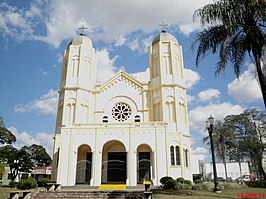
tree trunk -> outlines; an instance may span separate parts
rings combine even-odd
[[[256,68],[258,76],[259,82],[261,89],[262,94],[265,108],[266,108],[266,79],[262,71],[260,60],[257,54],[254,54]]]
[[[239,160],[238,164],[239,162],[239,167],[241,180],[241,184],[243,184],[242,170],[241,164],[241,160]]]
[[[258,170],[260,174],[263,178],[263,180],[266,180],[266,175],[262,165],[262,156],[260,156],[257,161]]]
[[[224,157],[223,159],[224,166],[225,172],[226,180],[228,180],[227,167],[226,162]]]

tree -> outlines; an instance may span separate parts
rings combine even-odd
[[[266,119],[265,114],[256,109],[249,109],[238,115],[233,115],[227,116],[224,120],[225,125],[233,131],[235,135],[235,139],[231,139],[230,142],[227,142],[228,148],[228,154],[231,160],[232,159],[240,162],[243,158],[250,159],[254,166],[257,171],[259,177],[266,179],[266,175],[262,165],[263,154],[265,150],[266,146]]]
[[[47,153],[44,147],[40,145],[32,144],[34,145],[28,146],[24,146],[23,149],[27,151],[30,155],[30,158],[33,163],[38,166],[45,166],[50,165],[52,161],[50,156]]]
[[[7,145],[3,147],[0,148],[0,161],[5,162],[9,165],[11,174],[11,180],[15,180],[17,176],[19,171],[22,172],[31,172],[37,164],[38,165],[48,165],[51,163],[51,159],[42,146],[36,145],[35,144],[31,146],[25,146],[20,149],[19,150],[14,147],[11,145]]]
[[[239,134],[239,130],[242,129],[239,121],[241,121],[239,117],[241,117],[238,115],[231,115],[224,118],[224,126],[231,131],[234,132],[232,137],[226,141],[227,149],[226,153],[229,160],[230,161],[234,161],[238,162],[240,173],[241,181],[243,185],[242,172],[241,162],[244,160],[245,154],[245,152],[243,148],[240,147],[242,147],[241,140],[241,136],[242,132],[241,130]]]
[[[0,118],[0,143],[3,144],[11,144],[16,141],[16,137],[12,134],[12,132],[7,129],[4,124],[3,118],[1,116]]]
[[[1,179],[5,171],[5,167],[4,163],[1,163],[0,161],[0,177]]]
[[[213,140],[214,148],[216,154],[219,159],[223,161],[224,167],[225,169],[226,179],[228,179],[226,161],[226,154],[227,148],[226,141],[232,137],[233,135],[233,134],[229,129],[225,127],[221,121],[217,121],[214,126],[213,133],[213,137],[212,135]],[[204,144],[205,143],[207,143],[207,145],[210,145],[209,135],[203,139]]]
[[[194,12],[194,18],[199,17],[202,24],[204,25],[208,25],[204,30],[198,33],[195,41],[193,42],[192,47],[199,43],[196,58],[196,65],[198,66],[201,59],[205,57],[206,53],[210,51],[214,54],[219,50],[219,60],[216,67],[216,74],[225,71],[226,66],[230,61],[233,65],[234,71],[238,78],[240,75],[241,68],[245,59],[247,52],[255,64],[258,78],[261,89],[265,107],[266,109],[266,75],[265,68],[263,69],[260,61],[262,61],[264,49],[266,44],[266,36],[265,32],[266,22],[266,0],[218,0],[206,5]]]

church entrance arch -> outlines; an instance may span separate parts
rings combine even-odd
[[[111,140],[113,141],[109,141],[103,146],[102,157],[102,180],[101,178],[102,183],[124,183],[126,182],[127,174],[127,153],[124,145],[122,142],[115,140]]]
[[[78,147],[77,159],[76,174],[76,184],[90,184],[90,183],[92,176],[92,154],[90,146],[84,144]]]
[[[145,144],[142,144],[137,147],[137,180],[138,184],[142,184],[145,181],[151,181],[152,162],[152,160],[151,162],[152,151],[149,145]]]

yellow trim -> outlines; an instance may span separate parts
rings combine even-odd
[[[125,190],[126,188],[126,184],[101,184],[98,188],[98,190]]]

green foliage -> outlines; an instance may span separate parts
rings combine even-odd
[[[37,182],[36,180],[32,178],[27,178],[29,179],[21,180],[19,181],[17,185],[17,188],[23,190],[32,189],[30,188],[35,188],[37,186]]]
[[[181,177],[180,177],[176,179],[176,181],[182,183],[182,185],[185,181],[185,179]]]
[[[41,180],[37,182],[39,188],[40,187],[46,187],[47,185],[48,182],[49,184],[50,180],[49,178],[42,178]]]
[[[244,182],[248,185],[247,186],[255,188],[266,188],[266,181],[262,181],[256,180],[258,181],[252,181]]]
[[[177,182],[176,189],[179,190],[191,190],[192,189],[192,185],[191,184],[187,184],[184,182],[185,183]]]
[[[16,141],[16,137],[12,134],[12,132],[7,129],[4,124],[3,118],[1,116],[0,119],[0,144],[11,144]]]
[[[218,0],[206,5],[194,12],[194,18],[198,17],[205,28],[200,32],[197,35],[196,41],[193,42],[192,47],[199,43],[196,58],[196,65],[198,66],[200,61],[210,52],[215,55],[219,50],[219,60],[216,66],[216,74],[218,74],[225,71],[226,66],[231,62],[236,76],[239,77],[247,54],[251,57],[256,66],[257,74],[263,97],[265,108],[266,106],[266,76],[261,65],[260,60],[262,57],[266,43],[265,31],[266,15],[266,0]]]
[[[160,182],[163,186],[165,184],[167,180],[172,179],[174,178],[168,176],[164,176],[166,177],[162,177],[160,180]]]
[[[186,180],[183,178],[178,178],[175,180],[171,177],[166,176],[166,177],[161,178],[160,181],[162,185],[163,188],[166,189],[184,190],[190,190],[192,187],[192,182],[190,180]]]
[[[266,180],[266,175],[264,170],[262,164],[263,151],[265,151],[266,143],[266,118],[264,113],[256,109],[249,109],[238,115],[230,115],[224,118],[224,125],[229,129],[234,132],[234,137],[226,141],[227,149],[227,155],[229,158],[229,160],[240,162],[244,159],[249,159],[253,165],[256,165],[255,170],[260,176]]]
[[[222,190],[227,189],[238,189],[239,188],[239,184],[235,183],[225,182],[221,182],[220,181],[219,186]]]
[[[50,165],[52,161],[51,158],[47,153],[44,147],[40,145],[32,144],[34,145],[28,146],[24,146],[22,149],[26,150],[27,152],[30,156],[30,158],[35,165],[40,166],[45,166]]]
[[[176,188],[178,184],[178,182],[176,180],[172,179],[168,179],[163,186],[164,189],[176,189]]]
[[[17,182],[13,181],[10,181],[9,184],[11,188],[15,188],[17,186]]]
[[[0,161],[0,177],[1,179],[5,171],[5,167],[4,163],[1,163]]]

